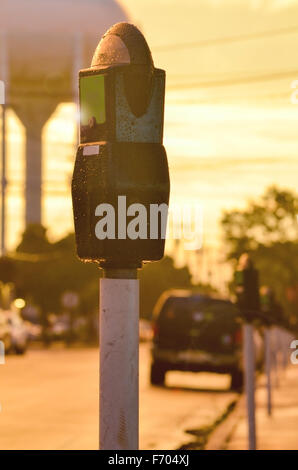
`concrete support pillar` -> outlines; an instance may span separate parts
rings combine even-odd
[[[1,255],[4,256],[6,247],[6,191],[7,187],[6,172],[6,147],[7,149],[6,140],[6,135],[7,131],[6,124],[7,93],[9,88],[9,77],[8,62],[7,39],[5,32],[0,32],[0,79],[4,84],[4,102],[2,105],[2,114],[1,118],[2,122],[1,131],[1,172],[2,170],[1,179]]]
[[[39,95],[36,89],[37,96],[32,95],[17,100],[13,97],[12,101],[12,107],[24,125],[26,130],[26,167],[25,174],[26,178],[25,189],[25,221],[26,225],[33,223],[42,223],[42,131],[44,126],[60,102],[48,96],[42,97],[41,90]]]
[[[31,125],[29,124],[26,129],[26,175],[25,198],[26,203],[25,214],[25,219],[26,225],[33,223],[41,223],[42,186],[42,130],[43,126],[35,123]]]

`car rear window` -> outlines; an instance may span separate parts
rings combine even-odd
[[[160,312],[158,321],[163,324],[166,323],[171,323],[175,327],[179,326],[184,329],[189,327],[195,323],[211,323],[221,324],[222,322],[226,323],[234,323],[237,315],[237,310],[231,302],[205,298],[181,298],[168,298]]]
[[[157,341],[164,347],[183,349],[191,347],[214,351],[223,349],[222,343],[226,341],[227,336],[231,337],[239,326],[235,320],[237,315],[237,310],[231,302],[203,297],[202,298],[194,297],[177,297],[175,298],[168,298],[161,309],[160,314],[156,317],[158,328],[158,337]]]

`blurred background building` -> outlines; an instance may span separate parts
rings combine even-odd
[[[45,125],[53,115],[60,103],[76,103],[78,93],[78,69],[89,66],[95,47],[101,36],[112,23],[128,19],[120,5],[113,1],[100,0],[94,1],[28,0],[4,0],[1,5],[0,27],[1,69],[0,76],[6,84],[6,103],[9,108],[8,119],[8,150],[9,160],[13,159],[9,181],[9,191],[14,190],[10,196],[15,197],[17,193],[23,192],[25,207],[12,212],[14,220],[12,224],[16,228],[16,218],[22,224],[21,210],[25,211],[25,224],[47,222],[47,204],[44,200],[49,193],[54,197],[65,192],[69,182],[61,179],[61,162],[59,156],[67,145],[70,158],[76,138],[75,108],[71,106],[67,108],[70,125],[63,128],[56,142],[51,146],[49,158],[45,154],[46,129]],[[18,133],[13,127],[22,129],[22,139],[25,143],[25,163],[20,156],[20,148],[15,141]],[[19,160],[19,169],[14,161]],[[8,241],[11,247],[10,231]]]
[[[260,196],[268,186],[275,185],[292,190],[296,188],[298,142],[296,138],[297,107],[291,100],[293,92],[292,84],[298,78],[298,69],[293,65],[298,43],[298,2],[294,0],[245,0],[241,1],[188,0],[182,8],[179,0],[74,0],[3,0],[1,5],[0,32],[1,66],[0,79],[4,77],[7,88],[7,175],[6,247],[10,250],[17,245],[26,224],[41,221],[53,241],[73,230],[70,190],[70,182],[77,138],[76,110],[78,69],[89,65],[93,50],[103,32],[114,22],[128,20],[138,25],[150,43],[156,65],[167,70],[165,137],[171,172],[171,203],[200,204],[204,209],[204,244],[199,253],[176,250],[175,243],[168,242],[167,252],[175,257],[178,267],[187,262],[196,281],[211,282],[226,293],[231,271],[226,263],[220,221],[223,210],[243,210],[248,199]]]

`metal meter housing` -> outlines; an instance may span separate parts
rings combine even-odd
[[[103,37],[96,50],[90,68],[79,72],[80,88],[80,144],[77,152],[72,183],[72,196],[77,249],[78,256],[84,261],[96,261],[103,267],[120,268],[132,268],[141,267],[143,261],[158,261],[164,254],[165,235],[160,215],[157,237],[150,237],[152,221],[150,215],[152,205],[168,205],[170,185],[166,152],[162,143],[163,139],[165,72],[154,67],[150,51],[142,33],[133,25],[126,23],[117,23]],[[119,208],[119,198],[125,196],[125,209],[135,204],[141,204],[146,210],[146,237],[132,239],[123,235],[123,226],[119,233],[118,226],[123,217]],[[101,204],[109,204],[115,209],[115,237],[100,239],[96,236],[95,229],[98,219],[96,208]],[[127,215],[127,224],[134,217]]]

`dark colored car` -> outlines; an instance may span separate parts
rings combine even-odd
[[[199,372],[203,371],[221,373],[227,373],[231,375],[231,388],[240,389],[243,384],[242,343],[242,327],[238,320],[239,314],[235,306],[228,300],[216,299],[186,291],[168,291],[159,299],[154,310],[154,333],[152,350],[151,381],[152,385],[164,385],[166,371],[172,370]],[[256,340],[257,346],[257,360],[261,354],[260,349],[262,341],[259,336]]]

